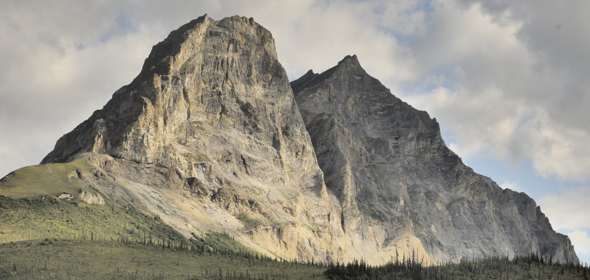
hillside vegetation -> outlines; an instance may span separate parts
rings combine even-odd
[[[543,259],[533,255],[526,257],[520,257],[512,259],[498,257],[481,260],[472,260],[449,264],[426,267],[412,259],[397,262],[378,267],[372,267],[360,262],[343,265],[331,265],[324,274],[331,280],[362,279],[373,280],[388,279],[411,280],[524,280],[528,279],[549,280],[585,280],[590,279],[590,268],[580,265],[566,265],[553,263],[552,260]]]
[[[379,267],[371,267],[361,263],[338,265],[303,264],[285,261],[278,261],[244,252],[221,250],[196,246],[186,246],[168,242],[92,241],[54,240],[48,239],[37,241],[25,241],[0,245],[0,279],[220,279],[326,279],[337,280],[352,279],[451,280],[471,279],[482,280],[503,279],[586,280],[590,278],[590,269],[582,266],[553,264],[535,257],[518,258],[513,260],[498,258],[476,261],[468,261],[440,266],[424,267],[412,260],[394,263]]]
[[[319,266],[274,261],[245,254],[229,253],[221,251],[193,250],[174,248],[166,244],[154,245],[144,245],[137,243],[128,243],[100,241],[66,241],[45,240],[41,241],[29,241],[0,245],[0,279],[101,279],[256,279],[326,279],[322,272],[326,269]]]
[[[27,240],[35,240],[48,238],[65,239],[95,239],[106,240],[129,239],[142,239],[148,236],[153,238],[181,240],[183,237],[170,227],[164,224],[156,217],[151,217],[144,214],[131,207],[120,207],[105,205],[89,205],[81,203],[63,201],[50,196],[22,199],[13,199],[0,196],[0,243]]]

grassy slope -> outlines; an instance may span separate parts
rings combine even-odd
[[[63,193],[67,193],[76,194],[83,190],[88,190],[89,188],[85,186],[83,181],[79,179],[76,170],[89,174],[92,168],[88,162],[84,159],[80,159],[65,163],[56,163],[41,165],[30,166],[19,169],[4,177],[0,183],[0,195],[12,198],[27,198],[45,195],[57,195]]]
[[[103,205],[89,205],[63,201],[50,197],[41,197],[26,199],[15,199],[0,197],[0,243],[24,240],[32,240],[48,238],[69,239],[97,239],[106,240],[123,238],[134,239],[141,239],[145,236],[161,239],[182,239],[180,235],[170,227],[160,222],[157,217],[149,217],[132,208],[114,207]]]
[[[217,279],[220,272],[225,276],[251,275],[250,279],[325,279],[323,275],[323,268],[309,265],[281,263],[236,256],[198,254],[189,251],[166,249],[137,245],[124,245],[112,242],[68,241],[38,241],[34,242],[20,242],[13,244],[5,244],[0,246],[0,279]],[[249,279],[246,277],[225,277],[221,279]]]
[[[84,157],[67,163],[59,163],[31,166],[22,168],[8,175],[0,180],[0,244],[13,241],[42,239],[47,238],[70,239],[94,239],[107,240],[124,238],[133,239],[143,239],[146,235],[158,239],[183,239],[180,235],[170,227],[164,224],[156,217],[148,216],[128,205],[116,205],[106,197],[105,205],[92,205],[80,202],[78,195],[83,192],[92,193],[96,192],[82,176],[94,176],[95,169]],[[70,200],[60,200],[55,197],[67,192],[74,197]]]
[[[93,193],[93,188],[80,176],[94,176],[95,169],[86,159],[82,158],[71,162],[32,166],[21,168],[0,180],[0,244],[17,241],[32,240],[40,240],[48,238],[67,240],[136,240],[153,239],[157,241],[182,240],[186,241],[184,237],[157,217],[149,216],[129,205],[123,205],[113,202],[107,197],[104,205],[92,205],[81,202],[77,196],[82,191]],[[247,248],[226,235],[217,233],[212,233],[200,237],[194,236],[190,244],[222,251],[247,252]],[[63,193],[71,193],[75,198],[66,200],[55,198]]]

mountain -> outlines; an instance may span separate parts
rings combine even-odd
[[[337,66],[320,75],[310,73],[292,84],[298,96],[296,100],[284,69],[278,61],[272,34],[252,19],[237,16],[216,20],[203,16],[173,31],[165,40],[155,45],[137,77],[129,84],[116,91],[109,102],[72,131],[62,137],[40,165],[19,169],[0,180],[0,220],[9,221],[0,229],[0,242],[34,239],[88,236],[106,239],[144,239],[148,236],[211,242],[211,236],[230,236],[224,243],[282,259],[349,262],[361,258],[374,265],[415,254],[427,261],[442,261],[481,255],[526,254],[538,252],[564,262],[577,260],[567,238],[554,233],[546,219],[526,195],[501,190],[490,180],[475,174],[444,146],[436,124],[426,113],[417,111],[395,98],[375,80],[366,75],[354,57],[348,57]]]
[[[326,260],[340,231],[337,217],[331,220],[331,212],[337,213],[326,190],[322,173],[317,163],[310,139],[296,105],[285,70],[278,61],[271,33],[251,19],[235,16],[216,21],[204,15],[181,27],[153,48],[140,73],[130,84],[117,91],[103,109],[96,111],[89,119],[61,138],[42,163],[64,163],[84,156],[106,178],[92,181],[97,192],[106,197],[124,201],[159,217],[186,237],[199,236],[211,231],[227,233],[254,250],[280,258]]]
[[[355,56],[347,56],[334,67],[320,74],[310,71],[291,83],[301,112],[312,140],[320,166],[324,173],[328,190],[337,196],[342,206],[342,227],[345,232],[359,234],[366,239],[374,240],[384,248],[410,247],[420,256],[436,260],[457,261],[464,257],[477,258],[488,256],[516,256],[534,253],[562,262],[579,262],[568,238],[554,231],[546,217],[532,199],[525,194],[501,188],[490,179],[476,173],[464,164],[460,158],[446,146],[441,136],[438,122],[423,111],[419,111],[396,97],[376,79],[367,74]]]

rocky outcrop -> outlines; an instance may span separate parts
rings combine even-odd
[[[396,97],[377,80],[366,73],[355,56],[347,56],[334,67],[320,74],[310,71],[292,83],[297,102],[310,134],[321,168],[324,172],[328,189],[337,196],[342,206],[342,228],[347,233],[371,235],[370,229],[377,228],[384,233],[380,236],[371,236],[386,248],[403,236],[415,237],[414,250],[438,261],[456,261],[464,257],[511,256],[536,253],[560,262],[578,262],[577,257],[568,238],[555,232],[547,219],[535,202],[525,194],[501,188],[489,178],[479,175],[463,164],[460,158],[447,147],[441,137],[438,123],[425,112],[414,108]]]

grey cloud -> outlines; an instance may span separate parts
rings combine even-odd
[[[471,0],[462,0],[465,5],[480,4],[485,12],[496,18],[505,18],[519,22],[522,26],[517,35],[530,51],[540,58],[535,66],[541,71],[547,71],[548,78],[553,78],[554,83],[560,83],[559,92],[551,92],[548,96],[544,105],[549,109],[553,118],[563,120],[564,125],[575,125],[584,129],[588,129],[588,125],[585,119],[587,109],[590,104],[590,88],[586,78],[590,68],[590,56],[587,52],[590,48],[590,37],[583,34],[590,34],[590,19],[587,14],[590,9],[590,1],[552,1],[548,0],[536,1],[518,1],[496,0],[491,1]],[[568,114],[563,114],[563,107],[568,107]]]
[[[555,22],[575,26],[588,20],[578,13],[567,14],[567,10],[559,9],[560,2],[541,1],[532,3],[528,1],[465,1],[455,5],[452,1],[435,1],[425,33],[419,34],[417,43],[414,47],[419,68],[416,83],[420,83],[443,69],[442,75],[453,81],[451,85],[438,84],[447,90],[448,97],[443,104],[435,104],[433,92],[424,96],[410,96],[417,106],[429,109],[442,120],[442,124],[458,135],[458,148],[476,154],[486,151],[494,156],[517,161],[530,160],[541,174],[571,180],[590,180],[590,150],[586,146],[590,139],[590,128],[587,124],[586,110],[590,105],[590,95],[587,80],[575,72],[587,73],[589,65],[582,59],[574,63],[574,57],[580,55],[580,50],[585,50],[590,38],[569,40],[572,36],[565,34],[549,35],[555,28]],[[553,10],[557,14],[552,17],[545,15]]]
[[[590,206],[587,202],[587,198],[590,197],[590,188],[576,188],[578,189],[569,190],[544,197],[540,202],[541,207],[546,210],[551,221],[553,221],[555,227],[562,230],[590,230],[590,216],[586,214],[590,211]],[[567,204],[563,202],[567,200]]]
[[[540,204],[543,210],[548,216],[554,227],[558,230],[567,232],[579,256],[584,258],[590,256],[590,218],[587,214],[590,210],[590,206],[587,202],[587,199],[590,195],[590,188],[586,187],[582,187],[568,190],[547,196],[540,200]]]

